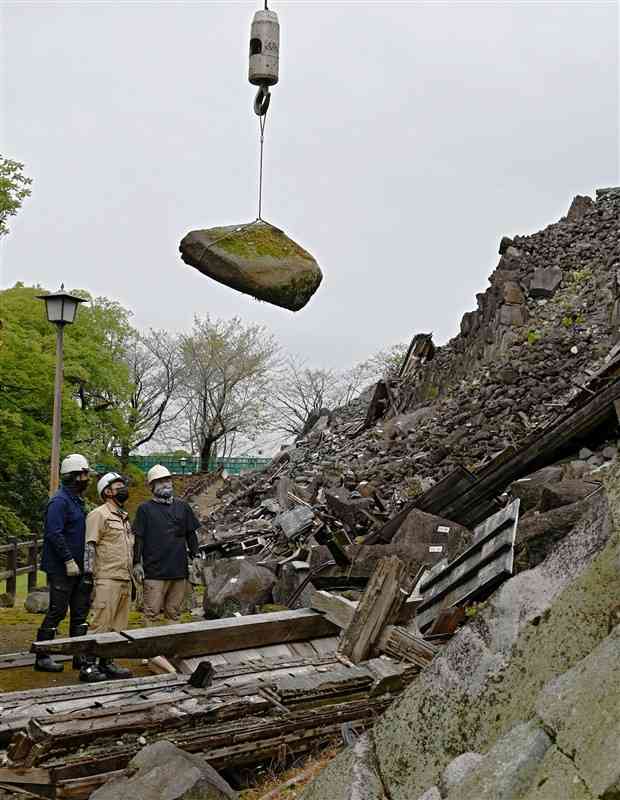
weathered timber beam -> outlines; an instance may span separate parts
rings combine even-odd
[[[38,768],[25,768],[13,767],[9,768],[5,767],[0,767],[0,783],[25,784],[50,785],[51,781],[49,770]]]
[[[348,599],[323,590],[314,590],[311,596],[310,604],[311,608],[324,614],[327,619],[339,628],[346,628],[350,623],[357,607],[357,603]]]
[[[516,451],[501,454],[475,476],[460,466],[421,496],[412,500],[380,529],[366,538],[365,544],[385,543],[390,541],[413,508],[439,515],[465,526],[476,525],[487,516],[490,503],[512,482],[552,463],[577,442],[583,439],[607,421],[620,420],[620,379],[616,378],[614,382],[599,392],[589,401],[545,428],[534,431],[523,447]]]
[[[174,740],[176,745],[187,752],[200,753],[217,769],[259,762],[277,754],[284,745],[290,753],[303,751],[305,742],[314,742],[339,733],[342,723],[349,721],[370,724],[387,708],[391,701],[384,697],[331,704],[317,708],[294,710],[287,716],[244,717],[242,721],[236,720],[193,728],[185,728],[175,732]],[[63,756],[46,765],[51,771],[55,782],[124,768],[141,746],[132,744],[113,749],[95,741],[87,751],[75,753],[69,761]],[[151,742],[171,736],[169,732],[153,733]]]
[[[324,590],[315,590],[311,596],[310,605],[311,609],[322,612],[328,620],[341,629],[347,628],[351,621],[358,603]],[[406,600],[399,610],[396,623],[402,625],[406,625],[415,617],[416,609],[421,600]]]
[[[401,589],[406,581],[406,567],[395,555],[382,559],[378,562],[348,627],[344,630],[339,644],[338,653],[356,663],[366,659],[385,625],[395,622],[406,595]]]
[[[535,432],[529,439],[527,444],[506,461],[498,464],[496,469],[485,470],[482,477],[449,506],[441,511],[445,516],[464,525],[474,525],[482,520],[477,510],[485,502],[496,496],[511,483],[533,471],[548,465],[565,453],[576,443],[607,422],[616,418],[615,401],[620,398],[620,379],[616,381],[575,411],[542,430]]]
[[[147,658],[159,655],[172,655],[181,657],[202,656],[273,644],[285,643],[336,635],[339,630],[321,614],[308,609],[296,610],[229,618],[161,627],[128,630],[118,634],[98,634],[81,637],[58,639],[48,642],[34,642],[30,651],[72,655],[89,654],[106,657],[123,658]]]
[[[243,697],[217,698],[198,706],[179,703],[133,705],[123,709],[116,708],[91,711],[68,716],[56,715],[49,719],[31,720],[28,727],[28,747],[20,740],[19,747],[10,747],[8,752],[12,760],[28,764],[32,759],[31,753],[36,750],[36,759],[40,760],[47,751],[66,752],[105,737],[117,737],[129,733],[140,733],[153,730],[160,731],[180,728],[191,723],[193,726],[232,718],[236,719],[263,713],[274,704],[259,695],[248,695]]]
[[[403,660],[422,668],[426,666],[434,657],[438,651],[437,647],[426,641],[421,637],[400,626],[390,625],[384,629],[377,643],[378,650],[399,660]]]

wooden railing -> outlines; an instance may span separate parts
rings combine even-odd
[[[27,574],[27,584],[29,593],[35,588],[37,583],[37,574],[39,562],[39,554],[43,539],[34,538],[29,540],[22,540],[12,539],[8,544],[0,545],[0,562],[4,562],[5,569],[0,569],[0,581],[6,581],[6,593],[15,598],[17,587],[17,576]],[[25,559],[19,556],[25,550],[27,555]]]

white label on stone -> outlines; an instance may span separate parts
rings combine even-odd
[[[443,551],[443,546],[429,546],[429,552],[434,553],[442,553]]]
[[[450,532],[450,528],[447,526],[439,526],[436,530],[440,533],[448,533]]]
[[[231,584],[237,583],[239,579],[235,577],[236,578],[231,578],[230,581]]]

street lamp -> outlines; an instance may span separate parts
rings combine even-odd
[[[57,490],[59,479],[58,475],[60,454],[61,418],[63,371],[63,336],[64,326],[74,322],[78,305],[86,300],[64,292],[64,284],[61,284],[60,292],[37,296],[37,299],[45,301],[48,321],[56,325],[56,354],[52,438],[52,447],[50,469],[50,496]]]

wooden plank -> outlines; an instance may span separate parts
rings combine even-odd
[[[0,654],[0,670],[7,669],[20,668],[33,666],[36,656],[33,654],[26,652],[14,652],[16,653]],[[60,663],[70,661],[72,657],[70,656],[58,656],[55,660]]]
[[[335,625],[342,629],[348,627],[358,606],[357,602],[324,590],[315,590],[311,596],[310,607],[322,613]],[[420,600],[407,599],[398,611],[397,624],[406,625],[415,617],[416,610]]]
[[[426,630],[438,616],[442,609],[454,605],[464,605],[468,603],[487,596],[500,584],[511,577],[514,554],[513,549],[499,554],[497,558],[472,575],[470,579],[465,582],[433,599],[433,604],[420,612],[416,618],[420,630]]]
[[[453,635],[456,631],[466,620],[466,616],[465,609],[460,606],[452,606],[450,607],[444,607],[434,621],[430,629],[430,635]]]
[[[477,527],[474,532],[474,543],[465,551],[444,568],[438,564],[421,583],[420,590],[423,598],[417,609],[416,622],[422,632],[438,617],[442,610],[454,605],[462,605],[477,597],[483,597],[500,582],[512,574],[515,539],[519,513],[519,501],[518,499]]]
[[[8,784],[0,784],[0,789],[4,790],[17,796],[22,796],[30,800],[37,798],[40,800],[51,800],[51,798],[56,798],[55,787],[38,784]]]
[[[95,790],[110,780],[119,777],[123,774],[122,769],[88,777],[83,777],[59,782],[56,786],[55,800],[87,800]]]
[[[378,657],[363,662],[359,665],[372,674],[374,681],[370,696],[377,696],[387,692],[394,693],[402,690],[415,676],[419,670],[406,662],[397,662],[390,658]]]
[[[338,645],[338,637],[327,637],[325,638],[320,638],[312,640],[310,643],[318,655],[321,656],[335,657]]]
[[[437,652],[437,648],[409,630],[400,626],[387,626],[382,633],[377,645],[378,650],[389,655],[398,660],[403,660],[422,668],[430,662]]]
[[[32,652],[44,651],[56,654],[90,654],[107,657],[138,658],[173,655],[187,657],[198,655],[221,654],[237,650],[304,640],[333,634],[338,630],[322,615],[308,609],[295,610],[212,620],[159,627],[127,630],[119,634],[99,634],[83,637],[58,639],[48,642],[35,642],[32,646]]]
[[[488,464],[483,477],[462,494],[446,513],[449,518],[466,526],[475,525],[488,515],[481,512],[485,502],[494,497],[512,482],[561,458],[598,428],[616,420],[615,402],[620,398],[620,379],[616,376],[609,385],[597,392],[595,396],[578,408],[568,413],[547,427],[534,431],[525,444],[512,458],[506,461],[499,457],[497,469]]]
[[[287,716],[244,717],[242,725],[236,720],[177,730],[174,736],[175,745],[188,752],[199,753],[217,769],[257,763],[275,756],[284,749],[291,753],[303,752],[335,735],[339,735],[341,724],[348,721],[364,726],[370,724],[389,704],[389,700],[383,697],[330,704],[324,707],[296,710]],[[75,753],[70,760],[60,755],[46,762],[45,766],[51,770],[55,781],[59,783],[78,777],[84,777],[124,768],[139,749],[139,744],[130,744],[114,747],[95,741],[88,751]],[[153,741],[171,737],[168,731],[148,737]]]
[[[19,752],[21,763],[40,763],[44,753],[52,749],[63,752],[106,737],[118,738],[127,733],[141,733],[151,730],[161,731],[191,724],[195,726],[201,722],[234,719],[263,712],[273,704],[256,694],[226,699],[215,697],[199,704],[196,700],[184,704],[168,703],[147,703],[131,705],[122,708],[93,710],[72,715],[57,715],[45,720],[33,720],[29,723],[28,736],[31,747],[29,752],[24,756],[22,747]],[[8,756],[15,762],[17,753],[9,747]],[[37,750],[34,760],[30,755],[36,746]]]
[[[279,644],[271,644],[260,649],[265,659],[274,660],[289,660],[296,657],[287,645]]]
[[[316,652],[312,646],[311,642],[295,642],[290,645],[291,649],[297,657],[310,658],[316,656]]]
[[[374,570],[365,592],[356,608],[350,624],[343,632],[337,652],[355,663],[365,660],[368,656],[374,643],[379,637],[384,626],[394,622],[406,596],[401,590],[406,578],[406,567],[395,555],[380,560]]]
[[[291,706],[301,703],[317,702],[324,703],[345,696],[369,691],[374,681],[374,676],[366,670],[360,667],[347,668],[340,665],[327,671],[278,676],[273,682],[278,699],[287,706]]]
[[[454,470],[420,496],[410,501],[391,519],[379,530],[364,539],[364,544],[389,543],[411,511],[415,509],[439,515],[452,499],[458,496],[470,486],[476,482],[476,476],[462,466],[457,466]]]
[[[150,676],[118,680],[101,684],[78,684],[70,686],[61,686],[6,693],[0,695],[0,704],[5,714],[8,709],[27,703],[31,704],[35,702],[48,703],[64,698],[77,698],[83,696],[100,696],[127,691],[136,691],[153,686],[170,685],[170,686],[187,684],[187,678],[176,676]]]
[[[323,590],[314,590],[311,596],[310,603],[311,608],[324,614],[328,620],[341,629],[348,627],[352,620],[357,607],[357,603],[348,599]]]
[[[0,767],[0,782],[5,783],[49,785],[51,781],[49,770],[40,768],[29,768],[25,769],[17,767],[8,768],[6,767]]]

